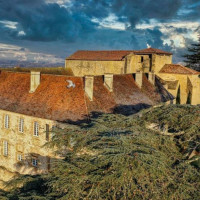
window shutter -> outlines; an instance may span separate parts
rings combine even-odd
[[[3,154],[4,156],[8,156],[8,142],[7,141],[3,141]]]

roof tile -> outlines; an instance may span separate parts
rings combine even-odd
[[[178,64],[166,64],[160,71],[160,73],[166,73],[181,74],[185,74],[196,75],[200,74],[200,72],[194,70],[183,66]]]
[[[100,61],[119,61],[121,60],[129,54],[131,53],[140,54],[154,54],[152,53],[158,54],[162,54],[171,55],[171,53],[167,52],[158,49],[150,48],[146,48],[148,49],[138,50],[139,51],[133,50],[126,50],[128,51],[123,50],[122,52],[122,50],[116,51],[118,50],[104,51],[89,51],[81,50],[76,52],[67,58],[65,59],[68,60],[86,60],[91,61],[89,60]]]
[[[114,75],[113,92],[109,92],[104,85],[103,76],[94,77],[94,94],[93,101],[89,101],[84,92],[84,78],[78,77],[59,76],[53,75],[41,74],[41,82],[40,84],[34,93],[29,93],[30,85],[30,73],[18,73],[2,71],[0,74],[0,109],[36,117],[59,121],[76,121],[84,119],[88,116],[88,113],[97,112],[103,112],[110,113],[120,106],[121,110],[124,107],[133,109],[138,105],[152,105],[156,102],[161,102],[162,100],[156,91],[146,79],[145,81],[145,85],[151,92],[146,92],[138,88],[132,75]],[[71,80],[77,86],[74,88],[67,88],[67,80]]]

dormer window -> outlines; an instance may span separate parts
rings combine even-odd
[[[38,122],[35,121],[34,124],[34,136],[39,136],[39,126]]]
[[[9,115],[5,115],[4,122],[4,126],[7,130],[9,127]]]

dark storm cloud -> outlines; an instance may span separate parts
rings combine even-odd
[[[125,5],[123,0],[116,0],[113,5],[113,10],[117,15],[122,16],[122,21],[124,17],[128,17],[127,18],[133,27],[134,26],[139,23],[143,21],[147,22],[151,19],[164,20],[168,20],[170,19],[177,14],[177,12],[181,5],[181,0],[168,0],[162,1],[164,0],[157,0],[151,1],[147,0],[141,1],[142,0],[137,0],[131,1],[133,0],[127,0]]]
[[[27,34],[23,36],[19,36],[15,30],[13,30],[12,36],[35,41],[47,41],[60,40],[73,41],[77,38],[85,38],[94,31],[97,30],[97,24],[91,21],[92,18],[96,18],[100,20],[108,16],[112,13],[119,17],[119,20],[129,23],[134,27],[138,23],[151,19],[164,20],[168,20],[177,14],[178,9],[181,7],[181,0],[156,0],[152,1],[146,0],[143,1],[139,0],[89,0],[90,1],[81,0],[71,1],[71,6],[67,8],[61,6],[55,3],[50,5],[43,0],[36,0],[32,1],[26,0],[0,0],[0,20],[6,20],[18,22],[17,31],[23,31]]]
[[[172,40],[170,45],[164,45],[163,42],[168,36],[161,31],[160,27],[155,27],[139,30],[136,25],[144,22],[147,24],[153,19],[157,22],[172,22],[176,20],[180,22],[184,20],[198,21],[200,18],[200,1],[194,0],[106,0],[72,0],[63,7],[57,3],[48,3],[44,0],[0,0],[0,21],[8,21],[17,22],[16,29],[7,27],[6,28],[5,23],[0,23],[1,43],[4,37],[7,41],[15,41],[19,46],[20,43],[30,42],[30,47],[26,45],[26,48],[31,48],[35,50],[43,45],[48,47],[43,47],[42,51],[50,52],[59,54],[64,50],[56,46],[59,42],[65,44],[67,51],[73,51],[79,49],[138,49],[145,48],[147,44],[157,48],[161,48],[165,50],[171,50],[172,46],[174,49],[174,41]],[[121,31],[107,28],[100,26],[101,21],[112,14],[116,15],[116,21],[125,23],[127,28]],[[174,34],[187,34],[189,28],[177,28],[169,25],[169,30],[173,30]],[[53,47],[49,47],[43,42],[53,43]],[[31,47],[31,41],[34,41],[33,45]]]
[[[82,13],[71,13],[63,7],[61,7],[57,4],[48,4],[41,0],[32,1],[18,0],[4,0],[0,2],[0,20],[7,20],[11,21],[18,22],[17,29],[19,31],[21,30],[25,32],[26,35],[22,36],[17,35],[16,30],[13,30],[12,36],[35,41],[44,41],[61,40],[72,41],[79,37],[85,37],[89,31],[89,33],[95,30],[95,23],[90,20],[87,16]]]

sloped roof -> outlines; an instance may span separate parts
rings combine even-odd
[[[87,115],[87,111],[84,99],[83,82],[82,78],[74,77],[59,76],[49,75],[41,75],[41,83],[35,92],[31,94],[29,93],[30,87],[30,73],[21,73],[1,72],[0,77],[0,109],[32,116],[55,120],[62,120],[68,118],[73,120],[80,119]],[[72,80],[77,86],[73,89],[66,89],[68,84],[65,80]]]
[[[153,48],[148,48],[144,49],[137,51],[138,53],[151,54],[159,54],[172,55],[172,53],[170,52],[164,51],[159,49]]]
[[[93,101],[89,101],[84,92],[84,78],[78,77],[59,76],[43,74],[41,76],[41,83],[34,93],[29,93],[30,85],[30,73],[18,73],[2,71],[0,75],[0,109],[36,117],[59,121],[75,121],[85,119],[89,113],[96,112],[115,112],[117,108],[118,110],[123,109],[127,112],[126,108],[130,108],[134,113],[134,109],[139,109],[141,105],[144,106],[149,106],[162,101],[162,93],[157,93],[155,88],[153,88],[147,80],[144,86],[150,89],[149,93],[144,90],[139,89],[134,80],[133,75],[114,75],[113,93],[109,92],[105,87],[103,81],[103,76],[94,77],[94,94]],[[75,88],[67,88],[67,80],[70,80],[74,82],[76,86]]]
[[[194,70],[183,66],[178,64],[166,64],[160,71],[160,73],[166,73],[181,74],[196,75],[200,74],[200,72]]]
[[[131,53],[134,53],[134,51],[89,51],[81,50],[76,52],[67,58],[67,60],[93,60],[102,61],[100,60],[107,61],[119,61],[123,59],[126,56]]]
[[[121,50],[117,51],[118,50],[104,51],[90,51],[80,50],[76,52],[67,58],[65,59],[68,60],[80,60],[97,61],[119,61],[121,60],[129,54],[131,53],[140,54],[154,54],[152,53],[159,54],[164,54],[171,55],[171,53],[167,52],[158,49],[150,48],[146,48],[148,49],[138,50],[139,51],[133,50],[129,50],[125,51]]]

